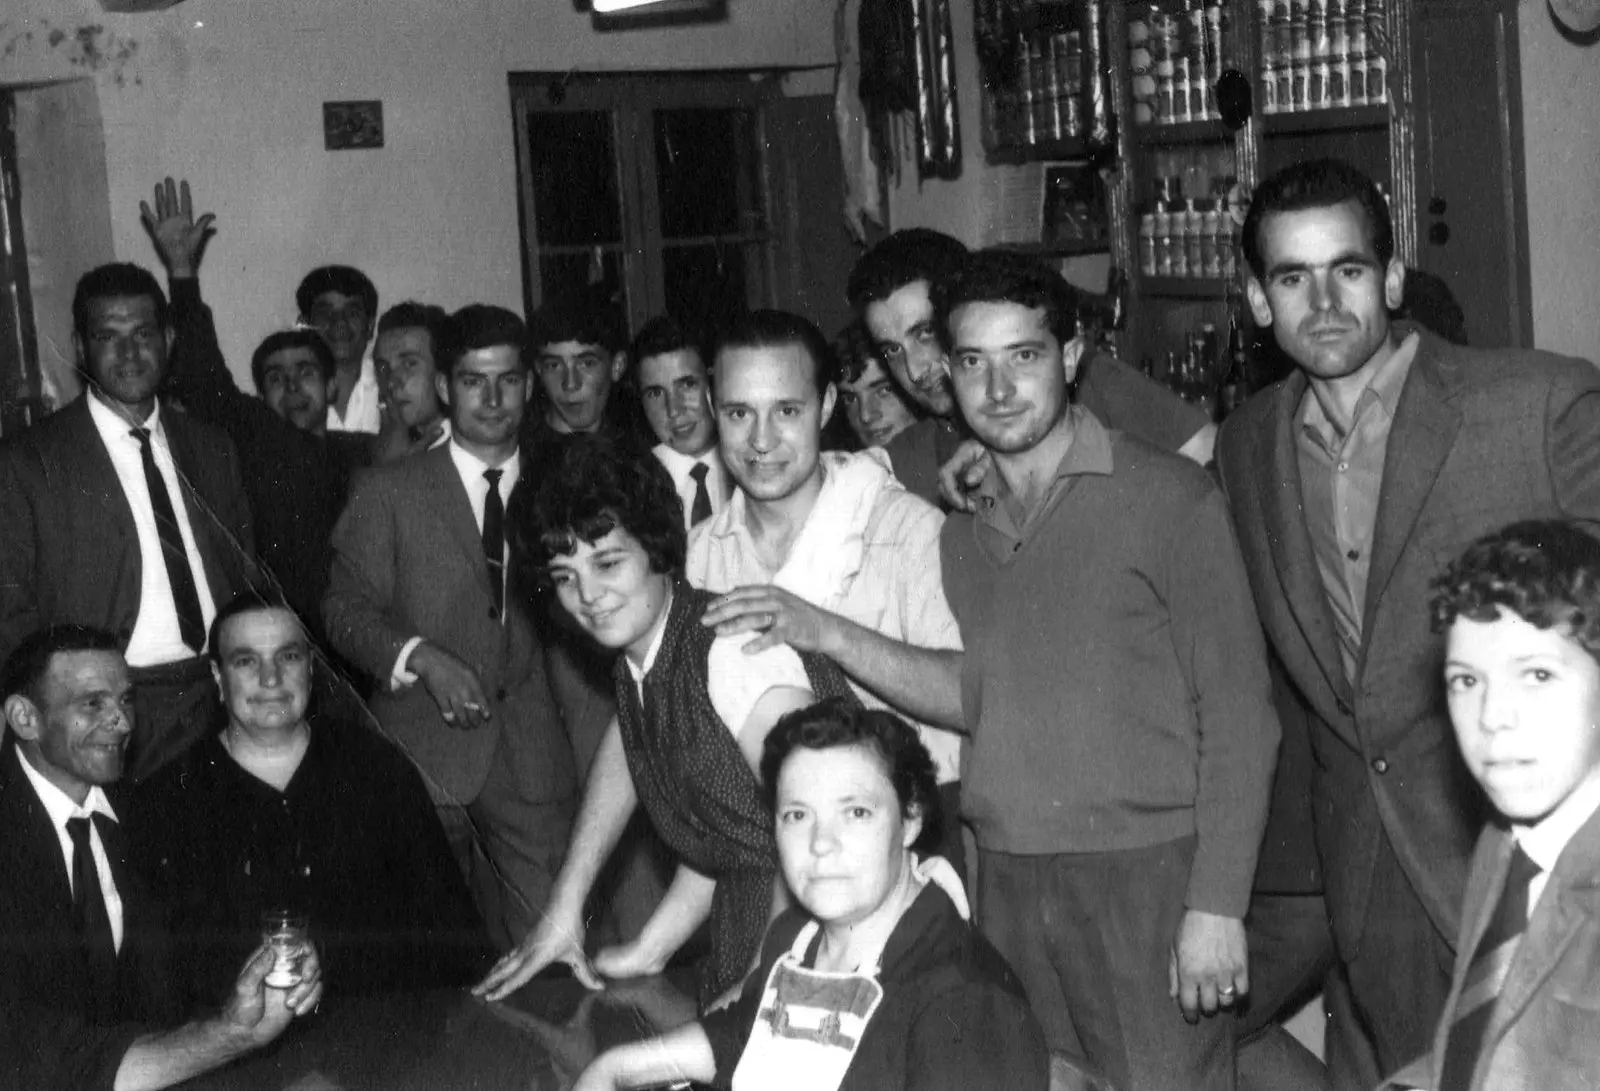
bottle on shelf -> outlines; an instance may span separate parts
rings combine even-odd
[[[1243,335],[1242,316],[1236,307],[1230,315],[1230,327],[1225,370],[1219,387],[1218,406],[1219,419],[1224,419],[1249,397],[1252,392],[1248,355]]]

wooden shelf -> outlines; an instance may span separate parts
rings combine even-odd
[[[1225,127],[1218,118],[1196,121],[1142,125],[1136,128],[1133,133],[1136,143],[1142,146],[1165,146],[1191,144],[1221,144],[1230,143],[1236,134]]]
[[[996,144],[986,147],[986,160],[991,165],[1016,165],[1038,161],[1085,160],[1089,154],[1085,143],[1080,137],[1062,140],[1050,140],[1029,144]]]
[[[1138,295],[1145,298],[1156,298],[1213,301],[1221,303],[1226,301],[1229,291],[1229,281],[1225,278],[1153,276],[1140,276],[1138,284]]]
[[[1389,105],[1384,104],[1265,115],[1261,118],[1263,134],[1267,136],[1309,134],[1372,129],[1386,129],[1390,121]]]
[[[1105,238],[1090,240],[1070,240],[1048,243],[1000,243],[995,245],[1002,249],[1044,258],[1061,258],[1104,253],[1109,253],[1111,246],[1110,240]]]

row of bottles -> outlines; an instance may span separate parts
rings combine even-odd
[[[1168,351],[1159,372],[1153,359],[1147,355],[1140,360],[1140,369],[1145,375],[1163,382],[1180,397],[1204,410],[1213,420],[1220,420],[1230,413],[1252,393],[1251,372],[1242,323],[1236,314],[1231,321],[1227,346],[1221,344],[1216,325],[1208,322],[1186,334],[1184,351]]]
[[[986,128],[994,145],[1026,148],[1066,141],[1080,141],[1093,148],[1107,148],[1115,142],[1110,106],[1104,15],[1109,0],[978,0],[975,12],[982,78],[989,92],[983,98]]]
[[[1142,276],[1232,280],[1237,275],[1240,225],[1243,219],[1242,191],[1232,175],[1211,177],[1205,196],[1184,197],[1184,175],[1159,175],[1155,178],[1154,200],[1139,217],[1137,235],[1137,261]]]
[[[1142,4],[1130,10],[1127,26],[1129,70],[1133,117],[1137,125],[1168,124],[1219,118],[1213,87],[1224,66],[1225,35],[1231,32],[1221,0],[1188,0],[1181,13],[1174,13],[1154,4]]]
[[[1370,28],[1384,26],[1386,0],[1258,0],[1260,111],[1265,114],[1290,113],[1386,103],[1387,99],[1387,62]]]

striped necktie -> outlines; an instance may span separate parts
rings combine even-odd
[[[1485,1034],[1520,941],[1527,928],[1529,885],[1541,870],[1516,843],[1512,853],[1505,886],[1495,910],[1477,946],[1465,978],[1449,1032],[1437,1091],[1467,1091],[1485,1041]]]

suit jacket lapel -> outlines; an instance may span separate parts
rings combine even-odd
[[[55,828],[20,764],[22,760],[13,740],[0,749],[0,798],[5,816],[4,836],[18,846],[18,875],[27,875],[41,898],[47,898],[56,910],[55,919],[63,923],[70,920],[72,901],[71,885]]]
[[[427,475],[429,488],[449,534],[466,556],[486,595],[490,592],[488,568],[483,552],[482,536],[464,484],[451,456],[449,446],[445,444],[418,456]]]
[[[1300,405],[1307,385],[1302,373],[1296,372],[1277,390],[1270,446],[1257,477],[1275,570],[1287,602],[1305,640],[1333,692],[1347,702],[1350,688],[1344,673],[1331,612],[1314,552],[1306,519],[1296,437]]]
[[[1518,1018],[1558,964],[1564,950],[1588,921],[1600,917],[1600,811],[1591,817],[1569,843],[1549,879],[1518,950],[1485,1037],[1485,1058],[1492,1052],[1493,1045]]]
[[[1454,443],[1460,423],[1459,413],[1448,403],[1448,391],[1439,370],[1439,344],[1424,333],[1400,397],[1385,456],[1383,479],[1376,518],[1367,590],[1363,610],[1363,634],[1370,634],[1378,605],[1412,533],[1425,502]]]
[[[69,457],[61,462],[81,480],[72,487],[87,503],[100,505],[113,515],[107,526],[131,546],[135,567],[132,578],[137,586],[139,555],[137,544],[137,530],[132,510],[103,439],[89,412],[87,399],[93,395],[86,393],[59,413],[71,427],[65,438],[73,450],[85,452],[81,459],[69,452]]]
[[[244,551],[242,545],[231,540],[227,531],[198,489],[198,461],[186,427],[179,414],[169,410],[162,415],[162,425],[178,476],[180,489],[208,584],[214,597],[230,584],[224,564],[224,558],[228,550]]]

